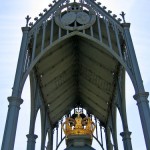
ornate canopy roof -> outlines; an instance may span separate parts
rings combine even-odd
[[[106,12],[105,7],[100,7],[100,3],[96,4],[94,1],[86,0],[83,2],[70,2],[63,0],[55,3],[49,10],[45,9],[45,14],[40,14],[41,18],[35,18],[35,24],[30,23],[31,27],[29,34],[29,53],[32,58],[32,65],[31,65],[39,84],[41,96],[48,110],[49,115],[49,119],[52,125],[55,125],[64,115],[69,113],[75,106],[81,106],[91,113],[95,115],[103,124],[105,126],[108,119],[111,106],[115,96],[116,83],[118,82],[118,76],[120,68],[120,65],[116,58],[123,54],[123,47],[122,28],[120,22],[117,20],[115,15],[110,15],[111,11]],[[33,77],[30,73],[31,89],[33,88]],[[33,90],[31,90],[31,95],[33,95]],[[122,82],[123,86],[124,82]]]

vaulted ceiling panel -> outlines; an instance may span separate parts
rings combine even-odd
[[[68,56],[72,55],[73,52],[71,46],[73,44],[69,43],[65,45],[60,47],[51,53],[49,53],[41,60],[40,61],[37,65],[37,67],[40,73],[45,73],[47,70],[52,68],[58,64],[63,60],[67,58],[65,57],[70,57]],[[66,50],[67,48],[67,52]]]
[[[103,65],[101,63],[97,63],[97,62],[89,58],[84,55],[83,57],[81,54],[80,58],[82,61],[82,65],[83,67],[87,67],[88,65],[88,69],[89,67],[91,71],[94,72],[96,71],[101,78],[105,78],[108,80],[106,81],[112,82],[113,78],[111,71],[105,68],[105,66],[101,66]]]
[[[69,57],[65,59],[60,63],[58,64],[53,68],[51,69],[46,71],[44,75],[43,73],[43,78],[41,79],[43,84],[43,85],[50,81],[54,78],[61,74],[61,73],[65,71],[71,66],[73,66],[74,63],[73,58],[74,57]]]
[[[90,58],[95,60],[96,62],[101,64],[111,71],[113,71],[114,70],[116,65],[116,61],[110,57],[111,56],[106,54],[108,53],[104,53],[102,48],[101,50],[100,47],[96,47],[92,44],[89,43],[91,42],[86,41],[85,42],[81,42],[80,47],[81,52],[86,56]]]
[[[49,82],[44,86],[43,85],[42,90],[45,96],[46,95],[55,95],[55,92],[57,95],[57,90],[59,94],[59,91],[63,90],[64,88],[68,88],[68,86],[75,84],[74,77],[73,78],[74,73],[71,67],[70,69],[69,69],[64,73],[60,74],[60,76],[58,76],[53,80]]]
[[[65,100],[63,101],[62,105],[59,105],[59,107],[55,107],[55,110],[53,112],[49,111],[50,120],[53,124],[54,126],[58,121],[58,120],[62,118],[62,116],[63,116],[69,112],[67,111],[71,111],[71,108],[73,108],[76,102],[76,94],[74,93],[73,92],[71,96],[70,94],[67,98],[66,103]]]
[[[37,74],[39,77],[40,84],[42,93],[45,103],[48,107],[49,117],[52,124],[55,125],[59,119],[74,107],[78,104],[81,104],[83,107],[96,116],[105,124],[106,124],[107,119],[109,111],[109,106],[111,103],[112,98],[115,84],[114,81],[114,74],[117,70],[117,66],[118,64],[111,55],[104,51],[104,48],[101,46],[97,47],[96,45],[80,36],[73,36],[61,42],[60,45],[53,48],[49,47],[48,51],[37,64],[36,67]]]
[[[51,101],[48,100],[48,102],[50,105],[51,106],[49,110],[51,111],[49,112],[54,111],[55,111],[55,108],[56,110],[59,106],[60,108],[62,104],[66,104],[66,105],[71,102],[72,102],[71,99],[72,101],[72,96],[73,94],[76,95],[76,91],[74,87],[73,88],[65,90],[64,92],[59,95],[58,95],[56,99],[53,99],[53,101],[49,100]]]
[[[106,102],[102,99],[97,96],[94,92],[89,90],[84,87],[81,86],[80,91],[79,89],[80,93],[82,93],[86,94],[86,95],[90,100],[96,104],[100,105],[100,108],[104,110],[105,111],[107,111],[108,107],[108,103]],[[89,106],[90,108],[90,105]]]

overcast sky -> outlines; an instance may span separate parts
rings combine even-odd
[[[0,142],[1,144],[5,124],[8,107],[7,97],[11,95],[11,89],[13,85],[16,67],[20,46],[22,34],[21,27],[25,26],[25,18],[28,14],[33,18],[35,17],[46,8],[51,1],[47,0],[39,1],[41,0],[21,0],[5,1],[0,0],[0,56],[0,67],[1,71],[0,76],[0,111]],[[135,49],[141,72],[143,81],[146,91],[150,92],[150,29],[149,31],[150,23],[150,1],[146,0],[109,0],[101,0],[102,5],[104,5],[118,15],[119,15],[122,10],[126,13],[126,21],[131,23],[131,33]],[[132,139],[133,149],[138,150],[146,150],[145,145],[137,106],[135,100],[133,100],[134,91],[131,82],[127,76],[127,85],[126,83],[127,91],[127,109],[128,115],[129,129],[132,133],[131,137]],[[15,150],[26,150],[26,134],[28,134],[30,108],[29,87],[29,83],[27,82],[24,89],[22,97],[24,99],[24,103],[21,106],[19,117],[18,128],[16,138],[15,146]],[[122,146],[121,137],[117,136],[119,137],[119,150],[122,150]],[[36,134],[39,134],[39,130],[38,132],[39,125],[36,125]],[[120,127],[120,123],[118,123],[119,132],[122,132],[122,128]],[[35,150],[41,150],[38,143]],[[117,121],[120,122],[120,117]],[[40,138],[37,141],[39,144]],[[40,122],[38,118],[37,122]]]

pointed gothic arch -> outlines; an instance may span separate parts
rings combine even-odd
[[[149,128],[150,120],[150,112],[147,98],[148,94],[144,89],[131,37],[129,30],[130,24],[126,23],[121,23],[113,16],[103,8],[95,2],[90,0],[86,0],[73,3],[65,0],[60,0],[53,5],[49,10],[45,10],[45,15],[40,14],[41,17],[38,21],[37,17],[35,23],[30,23],[31,27],[28,26],[29,22],[29,15],[27,18],[27,26],[22,28],[23,34],[18,63],[12,95],[8,99],[10,103],[2,147],[4,150],[8,149],[12,150],[14,145],[15,134],[20,105],[23,101],[21,97],[23,86],[28,75],[30,74],[31,80],[31,101],[35,103],[32,104],[31,111],[33,111],[33,117],[31,116],[31,126],[34,126],[36,110],[41,109],[42,127],[42,149],[45,145],[46,133],[49,132],[50,149],[52,149],[53,137],[53,128],[57,128],[58,122],[62,117],[70,112],[74,108],[81,106],[86,109],[88,113],[95,115],[106,130],[107,149],[111,149],[112,146],[110,142],[110,128],[112,131],[115,149],[117,150],[116,128],[116,105],[121,107],[124,106],[121,99],[125,93],[121,91],[125,83],[124,73],[124,69],[127,71],[133,83],[136,95],[134,97],[137,101],[147,148],[150,149],[150,132]],[[132,150],[129,131],[124,129],[121,135],[123,137],[124,149]],[[29,133],[28,137],[29,143],[28,149],[35,149],[35,139],[37,138],[32,127],[32,135]],[[125,124],[127,123],[123,108],[121,111],[123,118]]]

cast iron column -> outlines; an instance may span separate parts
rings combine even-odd
[[[17,125],[19,112],[20,107],[20,103],[21,105],[23,101],[21,98],[15,97],[8,97],[9,105],[6,123],[5,128],[3,139],[2,146],[1,150],[13,150],[14,148],[14,144],[16,132]]]
[[[129,29],[130,28],[130,24],[128,23],[123,23],[122,25],[124,29],[124,31],[127,49],[128,49],[132,64],[133,68],[133,72],[136,82],[136,87],[135,91],[136,93],[134,97],[137,101],[137,103],[139,111],[141,122],[143,130],[146,146],[148,150],[150,150],[150,111],[148,102],[147,97],[148,99],[148,93],[146,92],[145,91],[143,84],[142,78],[140,72],[137,60],[135,53],[134,47],[132,41]]]
[[[28,34],[28,32],[30,28],[28,27],[22,27],[23,36],[22,39],[20,50],[18,61],[16,72],[14,83],[13,87],[12,96],[16,96],[20,95],[20,93],[22,89],[20,89],[20,85],[23,73],[23,70],[25,65],[25,61],[27,50]]]
[[[9,105],[6,122],[5,126],[5,130],[4,132],[2,145],[1,150],[12,150],[14,149],[14,145],[16,133],[17,124],[18,120],[20,105],[22,104],[23,100],[21,98],[21,92],[20,85],[23,72],[24,65],[26,52],[27,47],[27,43],[29,27],[23,27],[22,29],[23,33],[21,45],[20,50],[17,67],[16,72],[13,89],[11,97],[8,97]]]
[[[28,142],[27,146],[27,150],[35,150],[35,146],[36,140],[38,136],[34,134],[30,134],[26,135],[28,139],[27,144]]]
[[[113,145],[111,141],[110,135],[111,133],[110,134],[110,130],[107,126],[105,132],[106,142],[107,150],[113,150]]]
[[[48,131],[48,138],[49,136],[48,140],[49,139],[47,147],[48,150],[53,150],[53,129],[50,125],[50,127]]]
[[[145,141],[146,143],[147,150],[150,150],[150,111],[148,101],[147,99],[149,94],[148,92],[142,92],[144,93],[139,93],[134,95],[134,98],[137,102],[138,107],[140,115],[140,117],[143,129]]]
[[[126,111],[126,107],[125,92],[124,93],[125,89],[125,72],[124,70],[121,70],[120,74],[121,72],[121,74],[118,80],[119,80],[118,83],[118,88],[117,86],[118,92],[117,90],[118,94],[118,100],[117,104],[119,112],[120,112],[121,120],[122,120],[123,132],[120,133],[120,134],[122,137],[123,144],[124,146],[124,150],[132,150],[132,145],[130,135],[131,137],[131,133],[128,128],[128,124]],[[124,85],[124,86],[121,86],[121,82]]]
[[[126,131],[122,132],[119,134],[122,136],[122,140],[124,145],[124,150],[132,150],[131,139],[130,137],[131,133],[132,132]]]

